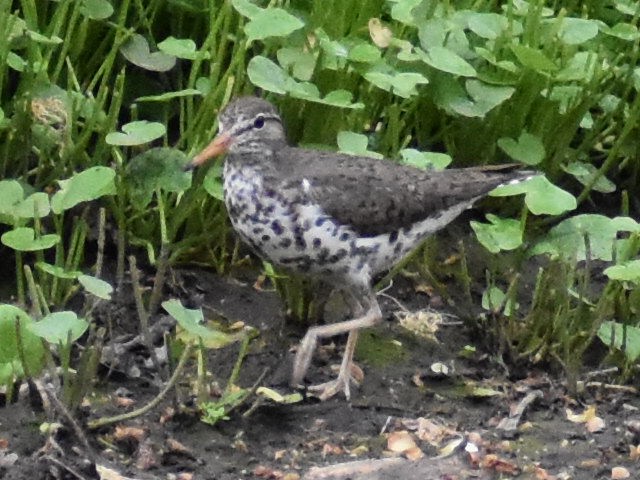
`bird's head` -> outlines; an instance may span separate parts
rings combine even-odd
[[[240,97],[227,105],[220,113],[218,119],[219,130],[217,135],[208,146],[195,156],[188,167],[193,168],[204,163],[209,159],[227,152],[236,153],[243,153],[264,152],[285,143],[285,136],[281,120],[274,106],[265,100],[255,97]]]

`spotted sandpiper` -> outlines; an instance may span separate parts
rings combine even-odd
[[[342,390],[349,399],[353,356],[359,328],[372,326],[382,320],[382,313],[372,287],[373,276],[390,268],[430,235],[445,226],[476,201],[501,184],[519,182],[532,174],[507,168],[494,170],[478,168],[450,169],[442,171],[426,171],[385,160],[287,146],[282,120],[272,104],[257,97],[241,97],[228,104],[219,115],[219,134],[204,150],[194,157],[190,166],[194,167],[227,151],[223,172],[225,204],[233,227],[239,235],[259,256],[277,266],[322,280],[343,293],[351,306],[353,318],[346,321],[309,328],[297,351],[291,380],[292,386],[300,386],[308,369],[318,340],[349,332],[348,338],[338,376],[335,380],[309,388],[316,391],[321,399],[327,399]]]

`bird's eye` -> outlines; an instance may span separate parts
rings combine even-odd
[[[256,117],[253,124],[254,128],[259,129],[261,129],[264,125],[264,121],[265,123],[264,117],[260,115],[261,116]]]

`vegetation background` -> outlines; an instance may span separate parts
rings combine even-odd
[[[627,379],[633,374],[640,351],[639,180],[640,56],[640,3],[630,0],[555,1],[305,0],[254,2],[247,0],[77,0],[0,0],[0,143],[0,258],[6,273],[1,286],[6,304],[0,306],[0,382],[10,387],[15,379],[35,375],[45,364],[47,346],[62,348],[70,362],[72,341],[86,337],[97,304],[111,301],[112,287],[122,286],[126,273],[138,271],[128,255],[141,252],[158,273],[150,295],[139,298],[141,320],[159,311],[167,268],[179,262],[206,264],[223,274],[241,259],[221,201],[221,163],[194,176],[181,170],[187,159],[216,133],[216,112],[235,95],[258,93],[278,104],[292,143],[388,158],[428,169],[518,161],[547,175],[524,187],[507,188],[495,195],[525,194],[523,203],[501,204],[505,217],[494,215],[472,225],[479,241],[494,255],[510,251],[511,270],[488,264],[483,304],[493,322],[488,330],[516,358],[555,361],[574,381],[585,351],[598,341],[609,348],[610,357]],[[542,257],[531,302],[521,302],[517,262]],[[265,266],[297,313],[304,317],[307,298]],[[212,347],[240,338],[219,331]],[[84,304],[74,309],[69,303],[79,291],[87,292]],[[208,336],[193,325],[186,325],[196,339]],[[69,392],[66,400],[78,402],[82,395]],[[105,263],[115,274],[102,279]],[[458,277],[469,280],[462,264]]]

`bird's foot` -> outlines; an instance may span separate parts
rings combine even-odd
[[[352,382],[359,386],[364,378],[364,374],[361,368],[354,363],[350,363],[348,368],[341,368],[336,379],[321,384],[310,386],[306,389],[318,397],[322,402],[342,391],[348,401],[350,398],[350,387]]]

